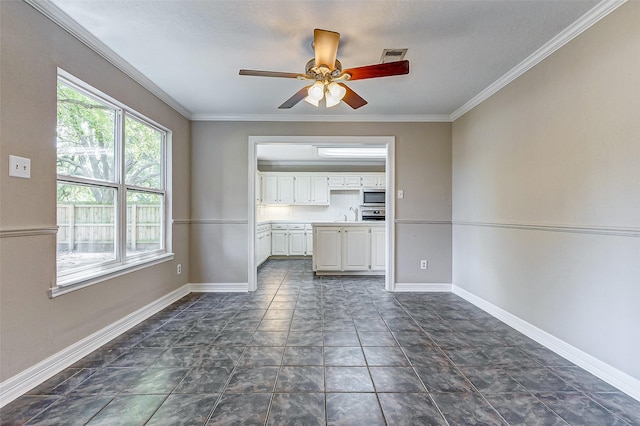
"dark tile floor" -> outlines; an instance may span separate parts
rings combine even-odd
[[[436,424],[619,425],[640,424],[640,403],[546,349],[454,295],[442,293],[416,294],[392,294],[385,292],[381,277],[314,277],[308,260],[269,260],[259,271],[259,289],[252,294],[191,294],[106,345],[0,410],[1,425],[61,425],[82,424],[99,425],[294,424],[395,425]]]

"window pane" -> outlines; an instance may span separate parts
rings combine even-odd
[[[116,190],[111,188],[104,188],[63,183],[58,183],[57,192],[57,223],[59,227],[57,238],[57,262],[58,274],[115,260],[116,238]]]
[[[163,230],[162,228],[163,218],[163,203],[164,197],[159,194],[148,193],[135,191],[127,191],[127,255],[141,254],[146,252],[158,250],[163,248],[162,239]]]
[[[57,93],[57,173],[65,175],[96,179],[111,182],[115,181],[115,136],[116,110],[112,107],[108,106],[88,97],[74,89],[58,82]]]
[[[157,130],[133,118],[126,116],[125,121],[125,180],[126,184],[140,187],[162,189],[162,168],[161,170],[163,132]]]

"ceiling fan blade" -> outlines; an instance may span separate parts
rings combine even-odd
[[[335,67],[338,47],[340,38],[340,34],[336,32],[319,29],[314,29],[314,42],[315,62],[315,66],[319,67],[322,65],[326,66],[333,71]]]
[[[302,100],[308,95],[308,88],[311,86],[306,86],[301,89],[295,94],[281,105],[277,108],[282,109],[290,109]]]
[[[357,109],[367,104],[368,102],[343,83],[337,83],[346,89],[346,93],[342,100],[344,102],[354,109]]]
[[[239,71],[239,75],[253,76],[268,77],[291,78],[298,78],[301,74],[296,73],[278,72],[272,71],[250,70],[242,69]]]
[[[349,81],[354,80],[374,78],[399,75],[408,74],[409,72],[409,60],[402,60],[404,61],[399,61],[352,68],[343,70],[343,74],[347,73],[351,75]]]

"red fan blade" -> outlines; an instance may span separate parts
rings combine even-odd
[[[301,89],[295,94],[281,105],[277,108],[282,109],[290,109],[302,100],[308,95],[308,88],[311,86],[306,86]]]
[[[340,34],[336,32],[319,29],[314,29],[314,42],[315,62],[315,66],[318,67],[322,65],[327,66],[330,70],[334,70],[336,61],[338,47],[340,38]]]
[[[343,83],[337,83],[346,89],[346,93],[342,100],[344,102],[354,109],[357,109],[367,104],[368,102]]]
[[[353,80],[374,78],[407,74],[409,73],[409,60],[402,60],[404,61],[399,61],[352,68],[343,70],[343,74],[347,73],[351,75],[349,81]]]
[[[301,74],[296,73],[278,72],[271,71],[251,70],[242,69],[239,71],[239,75],[253,76],[268,77],[291,78],[298,78]]]

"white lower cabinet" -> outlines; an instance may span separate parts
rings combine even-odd
[[[342,270],[347,271],[368,270],[370,267],[370,232],[371,228],[357,227],[343,227],[342,244]]]
[[[342,271],[346,273],[371,273],[384,272],[386,267],[385,260],[385,226],[368,226],[360,224],[359,225],[331,226],[320,225],[313,228],[314,247],[313,256],[313,270],[320,273]]]
[[[312,228],[310,224],[306,224],[305,227],[304,236],[305,234],[305,248],[306,250],[305,255],[309,256],[313,254],[313,233]]]
[[[276,256],[284,256],[288,255],[288,230],[277,230],[272,228],[271,253],[271,255]]]
[[[311,224],[296,224],[278,223],[271,225],[269,237],[269,254],[266,256],[302,256],[311,255],[312,251],[312,247]],[[261,241],[259,235],[257,240]],[[260,243],[258,241],[257,247]]]
[[[333,271],[342,271],[342,227],[323,227],[315,228],[314,233],[313,265],[314,270]]]
[[[267,225],[261,224],[263,225],[258,225],[257,229],[255,249],[256,266],[258,266],[264,262],[271,254],[271,227],[268,223]]]
[[[384,227],[371,227],[371,252],[371,270],[384,271],[386,266],[386,233]]]
[[[289,232],[289,248],[288,255],[295,256],[301,256],[305,255],[305,237],[304,230],[293,230]]]

